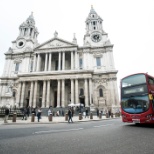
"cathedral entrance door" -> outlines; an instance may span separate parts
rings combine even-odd
[[[28,107],[29,105],[29,99],[26,99],[26,103],[25,107]]]
[[[54,105],[52,106],[57,107],[57,91],[55,91],[54,94]]]
[[[84,108],[85,106],[85,98],[80,98],[80,103],[83,104]]]

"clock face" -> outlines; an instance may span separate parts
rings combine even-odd
[[[25,45],[25,40],[24,39],[20,39],[19,41],[18,39],[16,46],[19,48],[23,48]]]
[[[101,39],[101,35],[96,33],[97,34],[93,34],[91,37],[92,41],[97,42],[99,42]]]

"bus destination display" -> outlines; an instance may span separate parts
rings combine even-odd
[[[137,93],[144,92],[144,87],[135,87],[137,88],[132,88],[126,89],[124,90],[124,94]]]

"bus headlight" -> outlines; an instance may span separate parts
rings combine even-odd
[[[144,117],[148,118],[151,118],[152,116],[152,114],[149,114]]]

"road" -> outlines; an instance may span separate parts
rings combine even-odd
[[[108,120],[85,122],[78,122],[67,124],[69,123],[47,124],[43,124],[11,125],[0,125],[0,154],[61,154],[94,154],[98,153],[105,154],[154,154],[154,126],[148,126],[144,125],[140,126],[137,126],[133,124],[126,124],[121,122],[121,119],[112,119]]]

